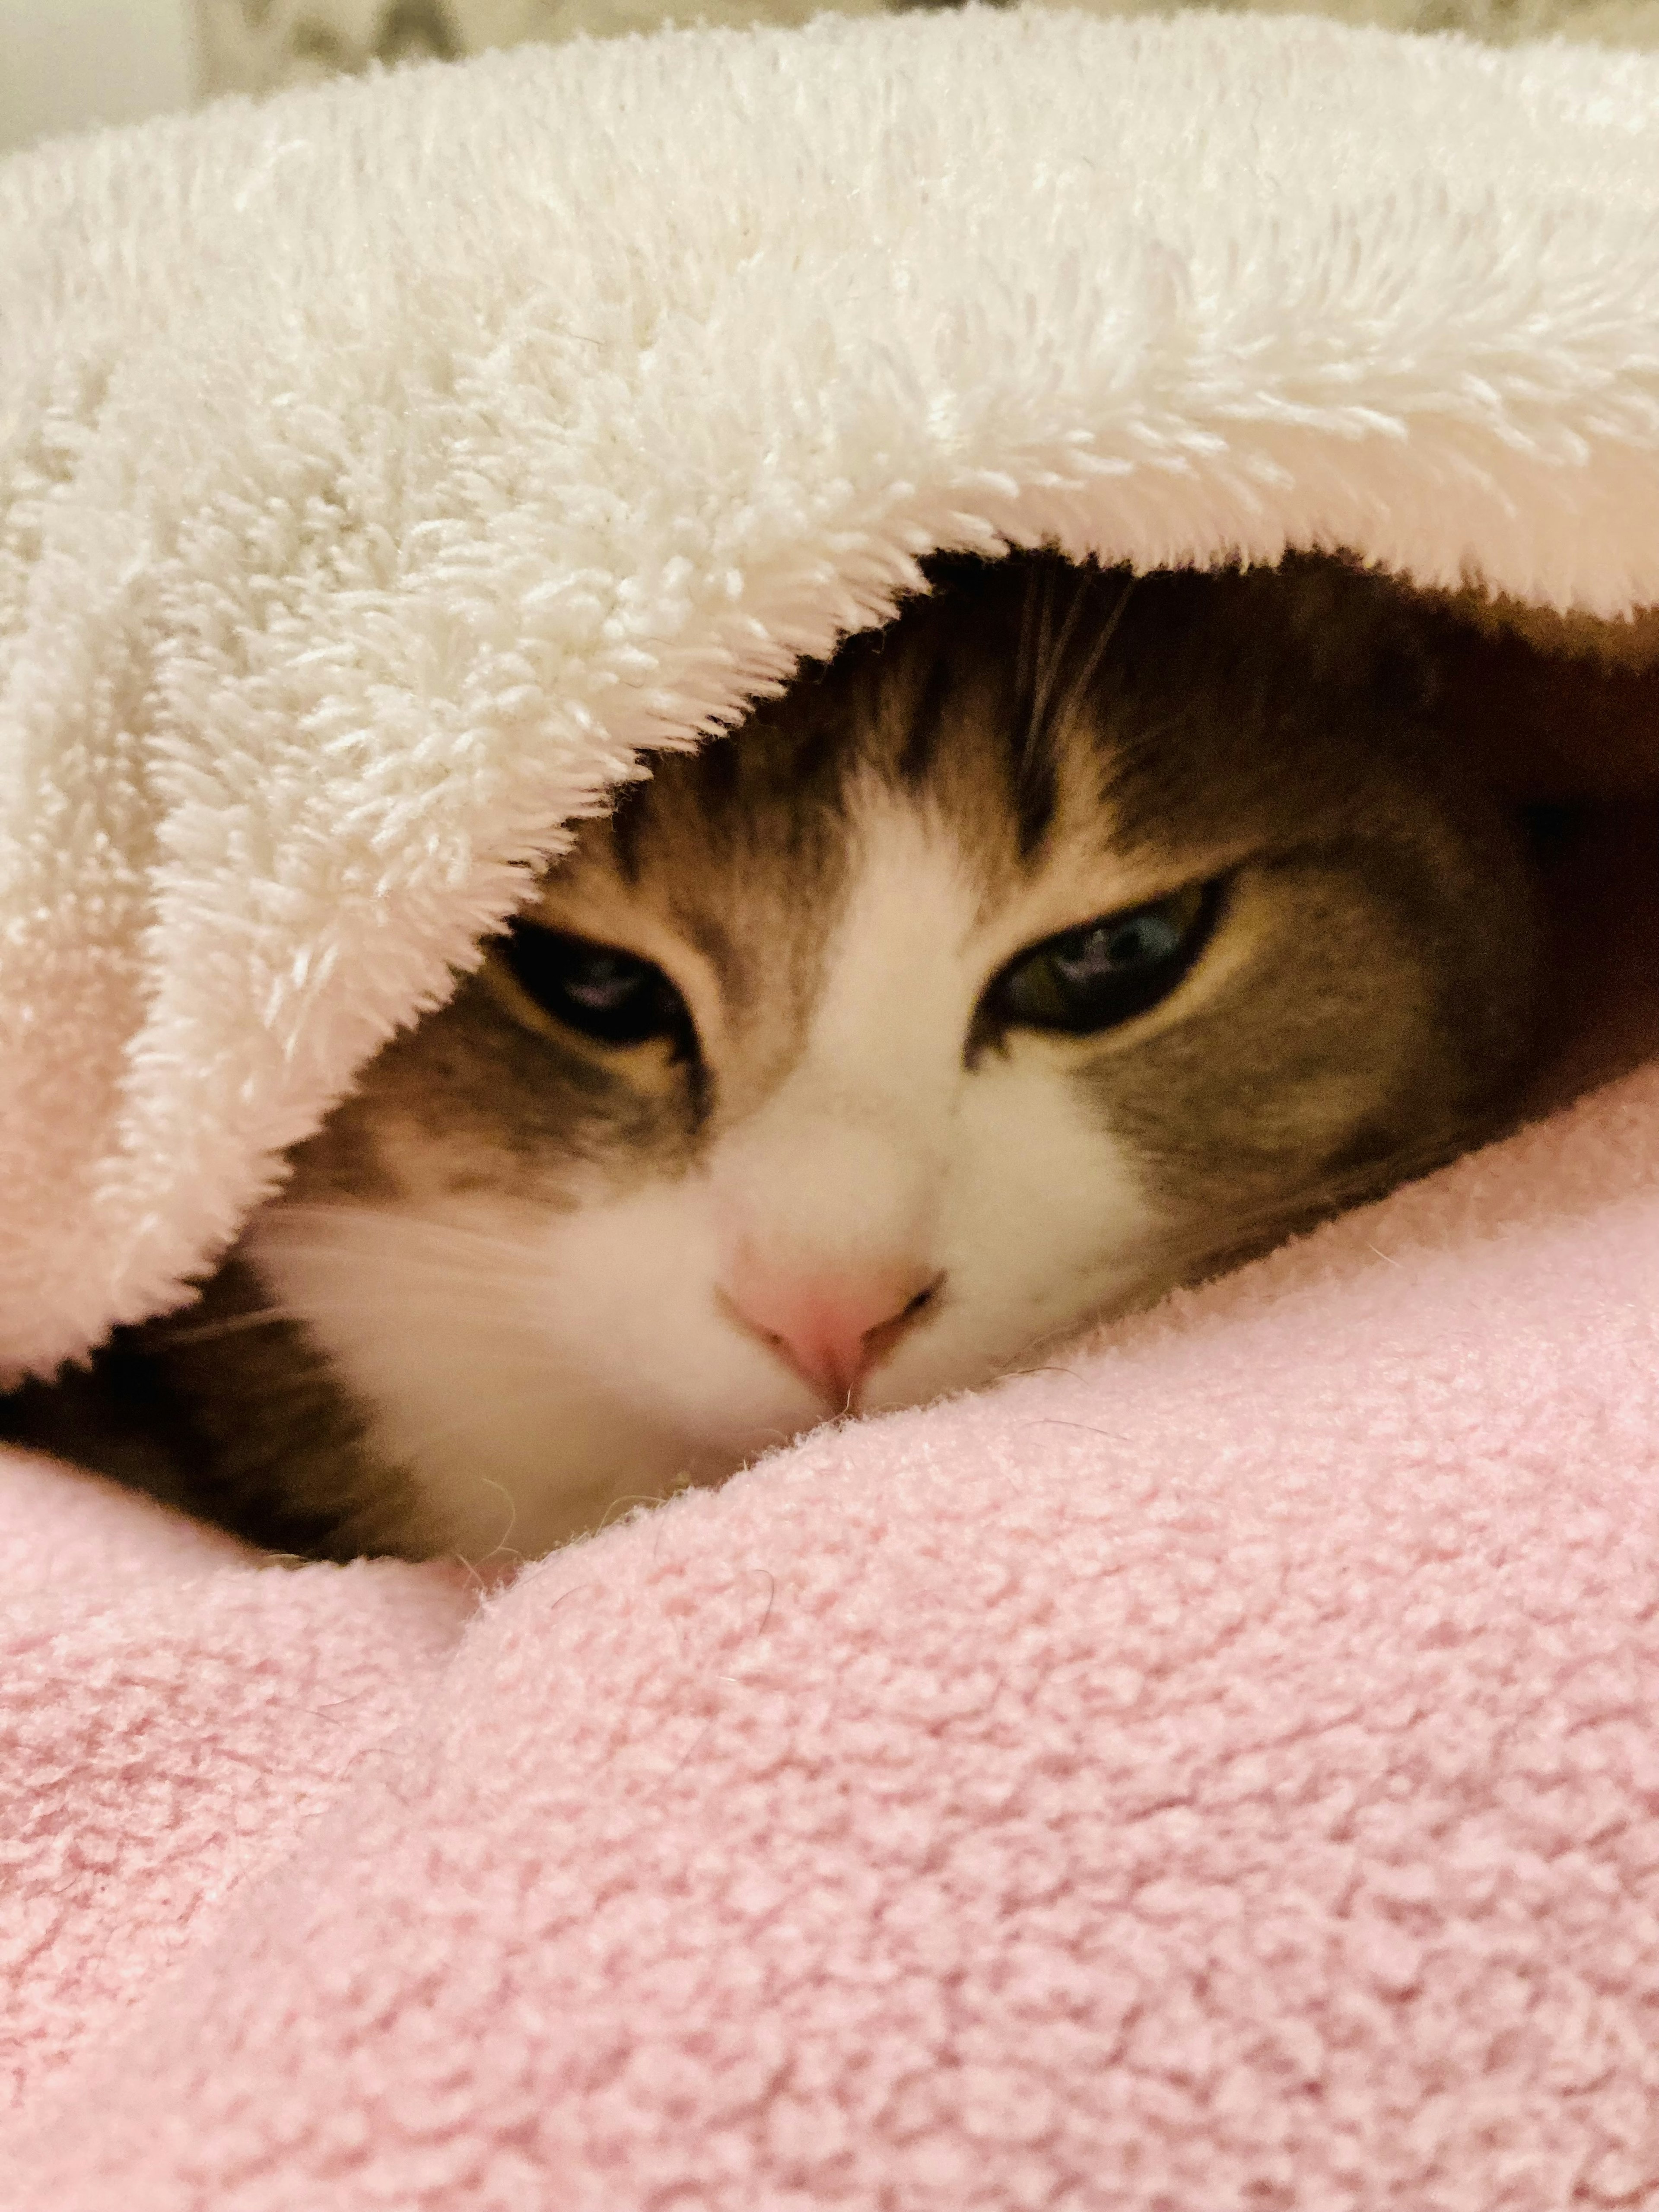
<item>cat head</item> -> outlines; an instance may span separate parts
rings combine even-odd
[[[629,1500],[714,1479],[825,1419],[921,1402],[1033,1362],[1089,1320],[1143,1304],[1474,1142],[1501,1115],[1529,1025],[1534,927],[1517,836],[1448,765],[1425,678],[1389,587],[1325,562],[1264,573],[1126,574],[1022,556],[939,564],[933,591],[696,754],[666,756],[579,838],[447,1006],[390,1045],[295,1164],[290,1188],[252,1224],[241,1257],[357,1409],[402,1548],[538,1551]]]

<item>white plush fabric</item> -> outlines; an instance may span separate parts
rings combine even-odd
[[[1614,617],[1659,592],[1659,60],[1552,46],[1501,53],[1286,18],[1109,24],[1066,13],[973,13],[526,51],[46,148],[0,168],[0,1359],[42,1370],[182,1294],[379,1040],[425,1005],[637,750],[716,725],[849,627],[880,618],[929,548],[1041,540],[1147,564],[1340,543],[1429,582],[1480,580],[1522,599]]]

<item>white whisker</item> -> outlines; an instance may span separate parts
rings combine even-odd
[[[1063,700],[1051,715],[1050,726],[1061,738],[1068,731],[1085,701],[1120,626],[1138,580],[1132,575],[1127,580],[1111,612],[1092,643]],[[1084,600],[1085,587],[1079,589],[1073,603],[1073,617]],[[1068,617],[1066,630],[1060,649],[1062,653],[1069,636],[1072,618]],[[1055,680],[1059,673],[1057,652]]]
[[[168,1317],[155,1326],[169,1346],[194,1345],[210,1342],[282,1323],[304,1325],[305,1312],[291,1307],[272,1305],[210,1322],[186,1324]]]
[[[509,1540],[518,1522],[518,1505],[513,1493],[503,1485],[485,1475],[478,1474],[474,1480],[481,1486],[498,1492],[505,1501],[507,1516],[507,1522],[501,1535],[489,1552],[480,1555],[480,1565],[503,1557],[514,1557],[522,1563],[523,1554],[510,1550]]]
[[[310,1241],[326,1248],[347,1248],[355,1243],[379,1251],[395,1249],[400,1258],[416,1259],[418,1248],[425,1246],[435,1262],[450,1265],[465,1252],[519,1266],[538,1242],[533,1238],[436,1220],[408,1211],[376,1209],[355,1203],[333,1205],[283,1200],[260,1217],[256,1238],[262,1247],[307,1247],[307,1230],[319,1233]]]

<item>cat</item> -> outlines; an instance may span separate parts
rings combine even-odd
[[[927,1401],[1044,1359],[1059,1340],[1221,1270],[1488,1137],[1510,1116],[1536,1023],[1540,934],[1522,827],[1461,771],[1401,592],[1337,560],[1143,575],[1023,554],[934,562],[927,591],[696,752],[665,754],[578,836],[446,1006],[388,1043],[315,1136],[191,1309],[118,1337],[98,1372],[131,1436],[146,1432],[172,1473],[138,1478],[280,1551],[529,1557],[687,1484],[712,1482],[823,1421]]]

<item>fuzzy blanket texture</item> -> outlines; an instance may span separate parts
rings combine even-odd
[[[1644,1068],[1420,1186],[1020,1380],[957,1402],[834,1431],[484,1590],[450,1565],[283,1570],[62,1466],[15,1458],[0,1474],[0,2202],[11,2212],[1531,2212],[1659,2202],[1659,1076]],[[1437,587],[1478,580],[1526,608],[1609,619],[1659,603],[1659,61],[1549,46],[1503,53],[1287,19],[1115,24],[1036,11],[695,34],[494,58],[41,149],[0,171],[0,1360],[40,1371],[180,1294],[380,1039],[425,1004],[637,751],[716,725],[849,627],[880,619],[932,548],[1038,542],[1149,563],[1341,544]]]

